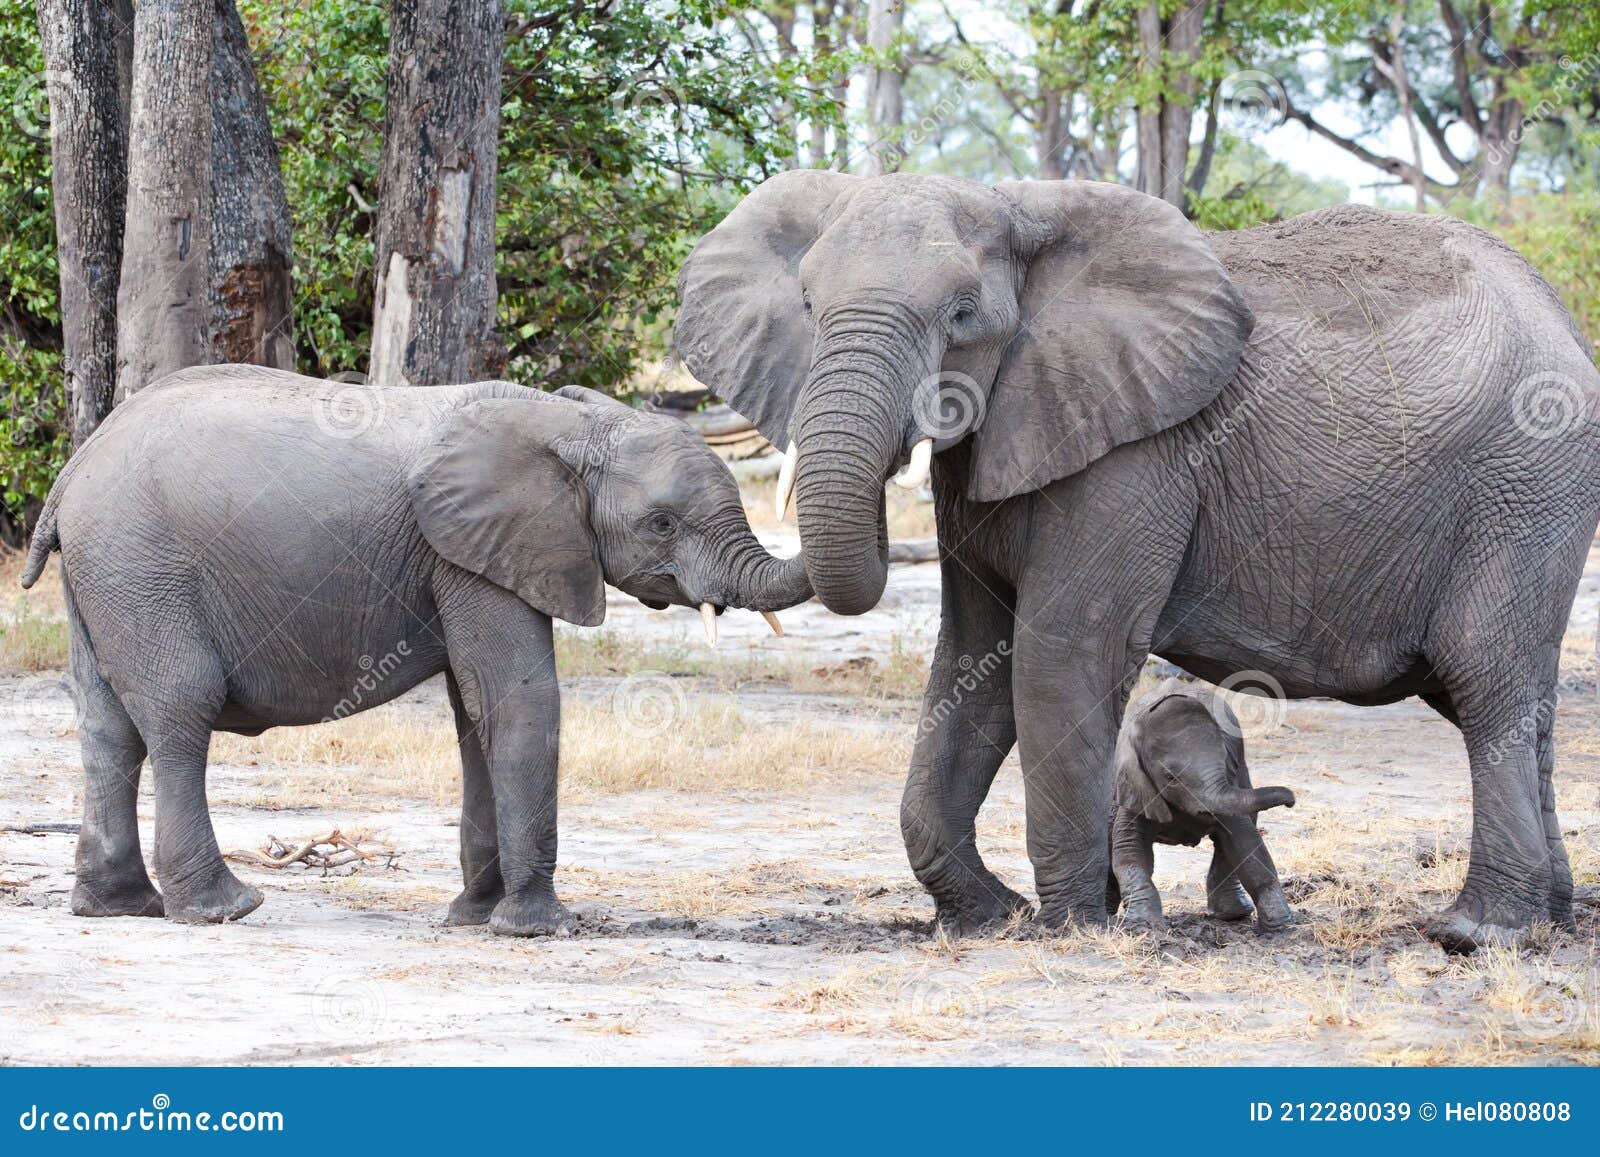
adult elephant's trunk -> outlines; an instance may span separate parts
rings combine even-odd
[[[814,361],[792,429],[800,453],[795,488],[797,518],[807,570],[817,597],[835,614],[856,615],[872,609],[881,598],[887,579],[887,537],[883,483],[904,449],[913,387],[925,369],[925,344],[905,317],[887,311],[859,310],[833,320],[819,332]]]

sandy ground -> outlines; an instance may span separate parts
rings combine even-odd
[[[1600,717],[1592,646],[1600,553],[1578,599],[1559,720],[1561,813],[1580,886],[1579,932],[1548,937],[1533,949],[1449,960],[1415,932],[1414,921],[1452,896],[1464,871],[1470,802],[1464,755],[1456,732],[1416,701],[1370,710],[1311,700],[1247,717],[1254,782],[1292,786],[1300,806],[1261,817],[1300,925],[1272,939],[1204,916],[1205,850],[1160,849],[1157,876],[1173,926],[1161,939],[1118,932],[946,942],[931,931],[932,906],[906,869],[898,831],[901,761],[796,786],[774,767],[770,788],[716,791],[564,789],[558,890],[583,919],[577,937],[521,942],[439,924],[459,881],[453,810],[380,782],[356,804],[274,808],[262,782],[284,776],[267,758],[213,764],[212,813],[224,848],[343,830],[394,846],[398,859],[338,873],[234,867],[268,895],[263,907],[239,925],[193,929],[155,920],[86,921],[69,916],[73,837],[0,833],[0,1059],[12,1063],[419,1063],[423,1064],[1074,1063],[1105,1064],[1592,1063],[1600,1058]],[[70,700],[56,673],[0,679],[0,823],[74,821],[80,777]],[[773,641],[756,615],[723,616],[724,651],[750,660],[835,661],[927,648],[937,620],[937,567],[896,566],[883,608],[850,621],[809,606],[784,615],[791,637]],[[910,734],[915,703],[683,680],[695,705],[726,699],[765,728],[823,718],[865,734]],[[1012,757],[980,818],[980,843],[990,864],[1026,892],[1020,773]],[[690,611],[654,613],[618,600],[608,626],[646,644],[698,639]],[[594,675],[565,681],[570,701],[604,711],[621,680]],[[399,708],[447,733],[450,725],[438,684],[417,689]],[[151,847],[149,775],[140,814]]]

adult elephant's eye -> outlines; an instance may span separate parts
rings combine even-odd
[[[955,310],[952,316],[952,321],[957,325],[965,326],[974,320],[975,316],[975,311],[969,306],[961,306]]]
[[[670,535],[674,528],[674,523],[671,517],[665,513],[657,512],[651,516],[649,523],[651,530],[655,533],[662,536]]]

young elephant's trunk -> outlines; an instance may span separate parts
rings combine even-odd
[[[1210,802],[1210,810],[1217,815],[1250,816],[1271,808],[1282,806],[1291,808],[1295,806],[1295,796],[1290,789],[1275,786],[1263,788],[1229,788],[1221,790]]]

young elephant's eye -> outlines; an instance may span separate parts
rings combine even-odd
[[[969,306],[963,305],[955,310],[952,315],[952,321],[957,325],[965,326],[974,320],[975,316],[975,311]]]
[[[662,536],[670,535],[674,528],[674,520],[668,515],[658,511],[650,517],[649,522],[650,529],[655,533]]]

